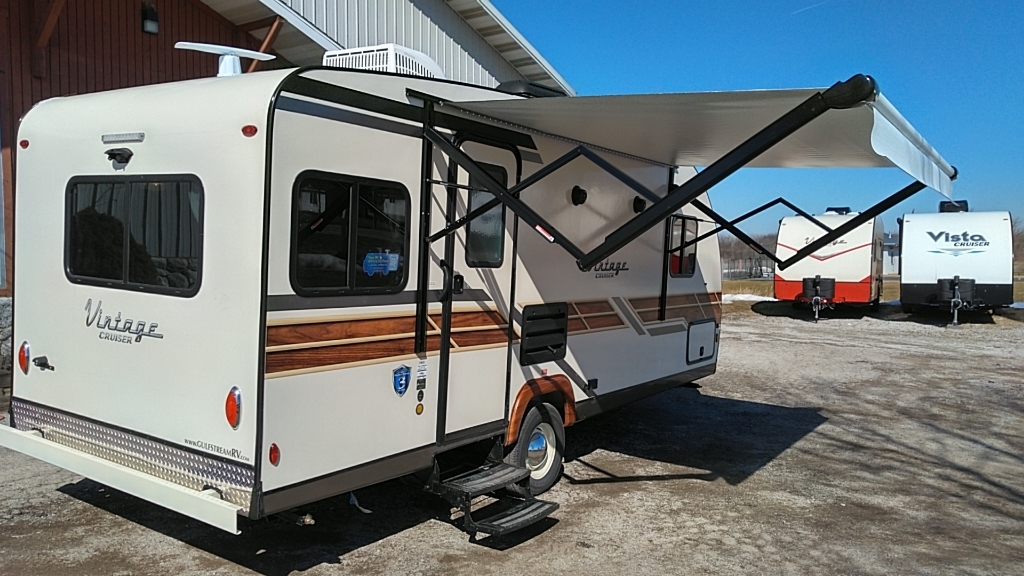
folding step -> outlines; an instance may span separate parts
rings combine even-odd
[[[481,532],[493,536],[499,536],[531,525],[545,518],[559,508],[559,504],[534,499],[524,501],[506,510],[488,518],[478,521],[471,521],[476,532]]]
[[[496,491],[506,486],[526,479],[531,474],[528,469],[511,465],[506,463],[499,463],[464,474],[444,481],[441,486],[442,495],[456,506],[460,506],[476,497]]]

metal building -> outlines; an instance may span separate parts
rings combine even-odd
[[[324,51],[392,43],[423,52],[439,64],[447,79],[491,87],[509,80],[529,80],[574,95],[573,89],[500,13],[488,0],[203,0],[235,24],[261,38],[270,34],[277,17],[281,18],[273,45],[274,51],[296,65],[318,64]]]

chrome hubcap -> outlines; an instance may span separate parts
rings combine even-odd
[[[531,472],[531,477],[537,479],[543,478],[551,468],[554,459],[555,445],[555,437],[553,428],[547,423],[541,423],[532,431],[527,451],[526,466]]]

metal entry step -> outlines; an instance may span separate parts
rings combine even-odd
[[[488,467],[475,470],[447,480],[442,485],[442,495],[457,506],[461,506],[464,501],[498,490],[508,485],[516,483],[526,479],[531,474],[528,469],[515,466],[505,463],[499,463]]]
[[[478,533],[499,536],[528,526],[547,517],[558,508],[557,504],[536,499],[531,496],[522,499],[499,493],[506,486],[527,480],[530,474],[528,469],[504,463],[492,463],[479,468],[450,478],[440,483],[437,492],[453,505],[461,509],[464,530],[474,536]],[[487,494],[498,500],[496,506],[504,509],[485,519],[477,521],[472,518],[473,499]]]
[[[497,536],[520,529],[533,524],[545,518],[558,509],[559,505],[555,503],[534,499],[523,501],[519,504],[483,520],[473,522],[477,531],[493,536]]]

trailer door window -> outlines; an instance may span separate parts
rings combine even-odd
[[[309,296],[332,295],[351,293],[384,293],[398,291],[404,287],[406,276],[406,256],[408,245],[409,193],[400,184],[307,170],[297,177],[293,201],[292,284],[297,294]]]
[[[674,277],[690,277],[694,275],[696,266],[696,256],[697,244],[693,243],[680,250],[679,247],[692,242],[696,239],[698,230],[698,222],[695,218],[676,216],[672,216],[671,241],[670,268],[670,275]]]
[[[201,270],[200,263],[202,236],[202,186],[194,177],[141,176],[114,178],[77,177],[69,183],[66,209],[68,217],[65,238],[65,261],[67,276],[72,282],[182,296],[193,296],[199,288]]]
[[[466,261],[470,267],[499,268],[503,264],[505,209],[504,204],[500,204],[466,224]],[[468,213],[493,200],[495,196],[489,191],[471,174],[469,180]],[[504,187],[507,187],[507,171],[500,166],[483,164],[483,168]]]

